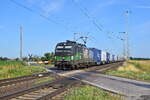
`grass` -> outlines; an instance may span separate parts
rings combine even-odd
[[[53,67],[55,65],[53,64],[39,64],[42,66]]]
[[[52,77],[46,77],[44,78],[38,79],[35,83],[35,84],[39,84],[47,82],[54,80],[54,78]]]
[[[131,60],[126,62],[125,62],[123,66],[121,66],[118,68],[114,70],[109,70],[105,72],[106,74],[118,76],[128,78],[139,80],[146,81],[150,82],[150,60]]]
[[[43,67],[37,66],[27,66],[24,62],[20,61],[0,61],[0,79],[11,78],[23,76],[28,75],[32,75],[30,74],[44,72],[46,71]]]
[[[150,60],[144,60],[138,61],[135,60],[127,62],[131,64],[132,64],[137,68],[141,70],[141,71],[148,72],[150,73]]]
[[[109,93],[95,87],[94,87],[87,85],[82,85],[79,87],[75,87],[70,89],[70,91],[69,89],[65,95],[64,100],[123,100],[118,96],[113,96]]]

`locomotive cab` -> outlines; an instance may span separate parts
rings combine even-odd
[[[72,56],[73,54],[72,50],[72,46],[70,45],[64,45],[60,44],[59,46],[59,43],[56,47],[55,52],[55,56]]]
[[[65,41],[67,42],[62,42],[57,44],[55,50],[55,66],[59,68],[67,68],[68,67],[69,68],[74,65],[74,58],[76,45],[77,43],[73,41]]]

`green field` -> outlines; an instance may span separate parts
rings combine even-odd
[[[20,61],[0,61],[0,79],[12,78],[21,76],[30,75],[34,73],[46,72],[44,71],[46,71],[43,67],[37,66],[27,66],[24,62]]]
[[[95,87],[94,87],[87,85],[80,85],[82,86],[72,88],[66,92],[68,93],[65,94],[64,100],[122,100],[119,95],[117,96],[111,96],[113,95],[109,93]]]
[[[132,60],[125,62],[122,67],[121,65],[119,68],[113,70],[109,70],[105,72],[107,74],[117,76],[128,78],[134,79],[137,80],[146,81],[150,82],[150,60]]]

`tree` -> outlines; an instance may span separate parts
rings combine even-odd
[[[45,53],[44,55],[46,59],[46,60],[50,60],[52,55],[50,54],[52,53]]]
[[[23,59],[22,57],[23,61],[28,61],[28,57],[23,57]]]
[[[42,61],[45,60],[45,61],[49,61],[50,60],[50,61],[53,61],[53,58],[54,58],[54,53],[53,52],[52,53],[46,53],[44,54],[44,58],[42,57],[43,60]],[[45,58],[45,59],[44,59]]]
[[[45,57],[41,57],[42,62],[43,61],[46,61],[46,58]]]
[[[0,60],[6,61],[7,60],[11,60],[9,58],[5,57],[0,57]]]

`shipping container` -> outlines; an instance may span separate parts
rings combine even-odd
[[[90,48],[90,49],[93,53],[93,57],[92,55],[93,58],[92,59],[94,63],[94,64],[99,65],[101,64],[101,50],[94,48]]]
[[[110,63],[110,53],[106,52],[106,63]]]
[[[112,62],[115,62],[115,55],[112,55]]]
[[[110,62],[113,62],[113,56],[114,55],[110,54]]]
[[[107,54],[107,52],[103,51],[101,53],[101,58],[102,64],[105,64],[107,60],[107,56],[106,58]]]
[[[117,58],[116,54],[114,58],[115,62],[117,62]]]

